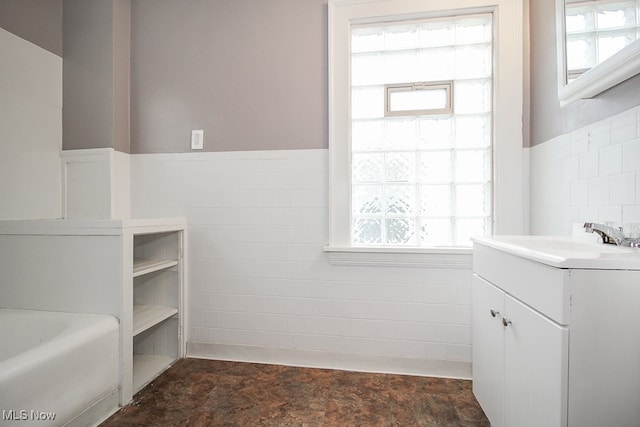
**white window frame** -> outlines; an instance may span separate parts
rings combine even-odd
[[[525,184],[526,166],[523,147],[524,52],[523,27],[523,0],[450,0],[446,2],[435,2],[420,0],[329,0],[328,62],[329,122],[329,244],[325,248],[332,263],[358,265],[401,265],[414,266],[423,264],[438,267],[469,268],[471,249],[455,248],[404,248],[382,247],[364,248],[351,246],[351,216],[350,77],[350,45],[352,24],[383,22],[434,17],[455,16],[477,13],[493,13],[494,43],[493,168],[493,234],[524,234],[528,191]]]

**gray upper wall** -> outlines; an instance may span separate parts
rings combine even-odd
[[[110,148],[127,153],[130,152],[129,106],[130,98],[130,0],[64,0],[63,29],[64,56],[63,63],[63,149]]]
[[[205,129],[205,151],[270,149],[327,148],[327,0],[194,0],[179,2],[171,0],[132,0],[132,85],[131,148],[135,153],[189,151],[190,129]],[[535,145],[640,104],[640,75],[590,100],[582,100],[561,108],[557,98],[555,0],[529,0],[530,17],[529,106],[529,114],[523,118],[525,133],[524,140]]]
[[[204,129],[204,151],[300,149],[327,148],[327,0],[133,0],[132,5],[132,47],[131,153],[190,151],[190,137],[192,129]]]
[[[69,33],[64,44],[62,34],[63,0],[0,0],[0,26],[58,55],[62,55],[64,46],[65,90],[73,90],[77,112],[72,114],[75,105],[65,95],[65,133],[76,132],[76,138],[65,140],[65,148],[89,148],[110,145],[121,151],[139,153],[189,151],[190,129],[205,129],[205,151],[327,148],[327,0],[131,0],[131,54],[128,50],[127,2],[117,0],[79,0],[70,4],[92,3],[98,10],[109,4],[94,26],[88,26],[86,35]],[[555,0],[529,0],[530,62],[530,114],[522,119],[530,134],[523,139],[535,145],[640,104],[640,76],[635,77],[590,100],[582,100],[561,108],[557,99]],[[72,83],[77,82],[69,70],[75,60],[72,49],[67,56],[66,47],[84,45],[84,53],[94,52],[94,60],[111,62],[107,73],[100,67],[81,70],[92,83],[72,89]],[[129,96],[127,60],[131,56],[131,92]],[[128,120],[132,121],[129,150]],[[79,106],[91,104],[95,106],[85,111]],[[105,134],[103,140],[90,135]],[[100,101],[108,98],[109,102],[100,106]],[[104,19],[111,22],[103,29]]]
[[[63,0],[0,0],[0,27],[59,56],[63,56],[62,27],[62,20]]]
[[[530,14],[530,145],[536,145],[589,124],[612,116],[640,104],[640,76],[635,77],[591,99],[577,101],[561,108],[558,101],[556,27],[555,0],[529,0]]]

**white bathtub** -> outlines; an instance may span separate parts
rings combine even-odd
[[[0,309],[0,425],[35,425],[40,426],[89,425],[102,420],[117,408],[117,394],[119,375],[119,341],[117,320],[111,316],[8,309]]]

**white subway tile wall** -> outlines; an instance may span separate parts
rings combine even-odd
[[[322,351],[358,355],[451,361],[471,363],[470,269],[451,269],[331,266],[322,248],[328,241],[328,150],[289,150],[277,151],[132,155],[132,212],[134,217],[185,216],[188,221],[188,342],[250,346],[272,349]]]
[[[640,223],[640,106],[530,148],[531,222],[530,227],[532,234],[571,234],[572,223],[587,222],[613,222],[620,226],[633,223]]]

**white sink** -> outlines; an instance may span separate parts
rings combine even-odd
[[[640,270],[640,250],[636,248],[622,247],[609,244],[596,243],[566,236],[538,236],[516,235],[510,236],[506,235],[475,238],[474,242],[481,244],[555,267],[562,268],[633,270]]]

